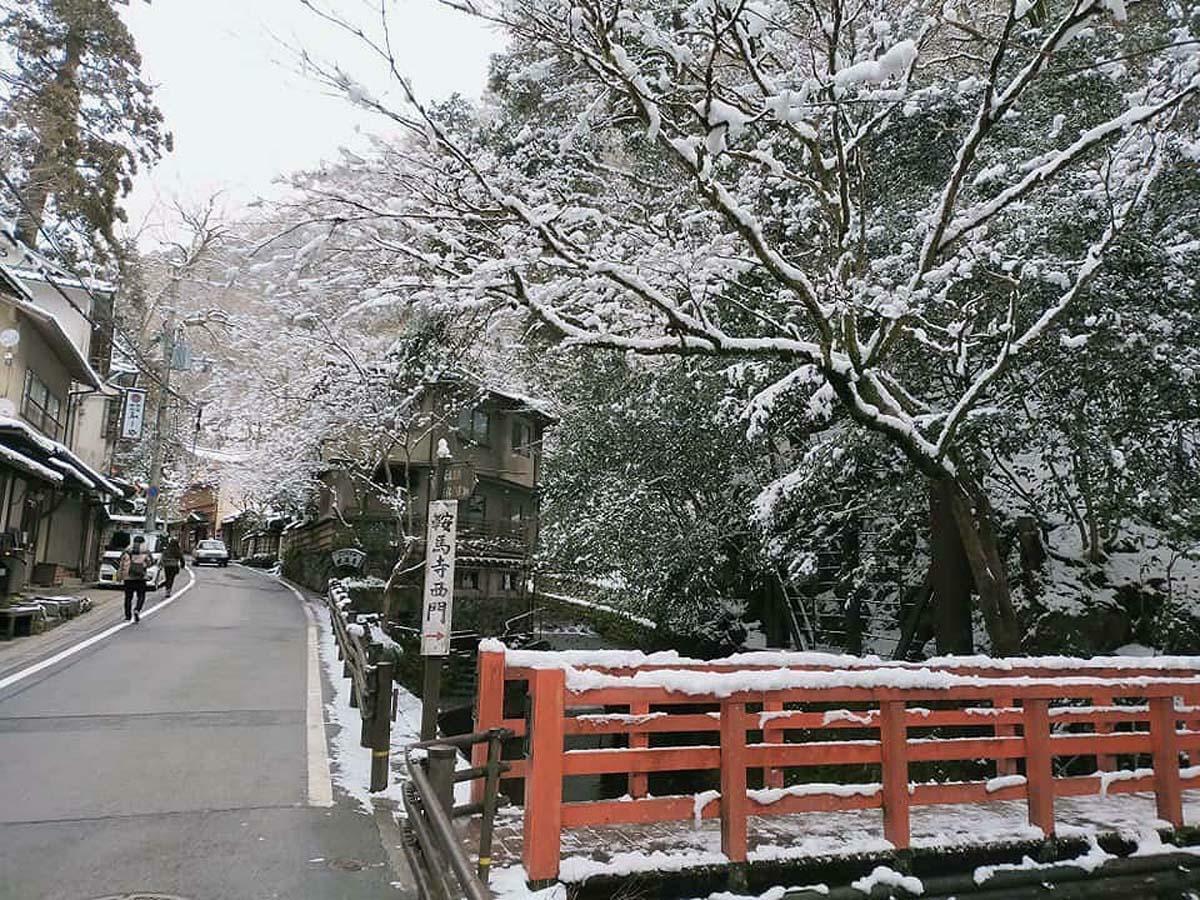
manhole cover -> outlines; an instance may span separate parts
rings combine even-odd
[[[333,860],[329,864],[330,868],[345,871],[359,871],[365,868],[366,864],[362,861],[354,858],[338,858]]]

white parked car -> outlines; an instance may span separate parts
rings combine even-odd
[[[215,539],[201,540],[193,553],[193,565],[198,566],[204,564],[211,564],[226,567],[230,560],[229,552],[223,541]]]
[[[161,564],[161,548],[165,546],[167,538],[163,534],[152,533],[144,535],[147,552],[149,552],[151,561],[146,573],[147,590],[158,590],[165,582],[165,573]],[[99,571],[99,584],[117,587],[124,586],[120,574],[120,559],[129,547],[121,549],[103,551]],[[140,533],[134,533],[130,535],[131,540]]]

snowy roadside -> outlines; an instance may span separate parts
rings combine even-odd
[[[313,606],[319,629],[319,648],[322,667],[332,687],[332,696],[325,704],[325,718],[329,743],[333,783],[353,799],[364,813],[374,813],[376,800],[386,800],[401,817],[403,812],[402,798],[405,748],[419,739],[421,716],[421,700],[399,685],[395,686],[398,693],[396,717],[391,730],[391,778],[388,787],[382,792],[370,793],[371,752],[359,744],[361,717],[359,710],[351,707],[351,680],[343,676],[328,608],[315,602]],[[468,802],[470,784],[462,783],[455,786],[456,802]],[[460,755],[457,768],[468,768],[469,762]]]

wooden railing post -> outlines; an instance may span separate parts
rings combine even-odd
[[[1030,824],[1041,829],[1047,838],[1053,837],[1055,831],[1054,812],[1054,792],[1050,725],[1047,700],[1026,698],[1023,702],[1024,734],[1026,768],[1027,796]]]
[[[770,788],[782,788],[784,784],[784,770],[777,767],[766,767],[763,774],[764,786]],[[768,744],[782,744],[785,740],[785,733],[783,729],[771,726],[768,719],[768,723],[763,725],[763,743]],[[783,711],[783,701],[769,700],[763,703],[763,713],[774,713]]]
[[[630,795],[634,798],[645,798],[648,793],[648,774],[643,772],[630,773],[628,785]],[[649,747],[649,734],[645,732],[632,732],[629,736],[629,748],[634,749],[645,749]],[[643,716],[649,714],[649,703],[635,701],[629,704],[629,714],[635,716]]]
[[[898,849],[908,849],[910,840],[909,788],[907,741],[906,705],[904,701],[880,701],[880,735],[882,770],[882,789],[884,832],[885,838]]]
[[[1008,758],[996,760],[996,771],[998,776],[1008,776],[1018,774],[1017,759]],[[998,737],[1012,737],[1016,735],[1016,725],[996,725],[993,733]],[[997,696],[993,702],[994,708],[1012,708],[1015,704],[1014,698],[1010,696]]]
[[[722,851],[732,863],[743,863],[747,860],[748,844],[747,826],[749,801],[747,795],[747,756],[746,733],[747,721],[744,703],[722,700],[720,710],[720,734],[721,748],[720,789],[721,841]]]
[[[1101,753],[1096,755],[1097,770],[1101,772],[1111,772],[1117,770],[1117,759],[1115,755]],[[1115,702],[1114,694],[1102,693],[1094,696],[1091,701],[1094,706],[1109,707],[1113,706]],[[1115,730],[1112,722],[1098,722],[1095,726],[1095,734],[1111,734]]]
[[[502,726],[503,719],[505,655],[503,651],[480,651],[477,660],[477,686],[475,716],[475,731],[479,732]],[[484,743],[472,747],[472,766],[481,768],[487,761],[488,745]],[[484,779],[476,779],[471,786],[472,803],[481,803],[484,798]]]
[[[529,728],[523,842],[523,860],[528,880],[537,883],[555,879],[559,870],[561,840],[564,743],[565,672],[561,668],[533,670],[530,680],[531,717]]]
[[[1150,699],[1150,728],[1157,812],[1159,818],[1168,822],[1178,829],[1184,825],[1183,819],[1179,762],[1178,734],[1176,728],[1177,716],[1174,697],[1156,697]]]

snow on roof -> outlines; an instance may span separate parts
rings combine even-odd
[[[103,388],[103,382],[82,353],[69,336],[53,313],[37,305],[28,290],[9,267],[0,263],[0,279],[12,289],[12,293],[0,291],[0,299],[8,303],[31,320],[38,331],[64,363],[73,379],[97,389]]]
[[[78,474],[81,480],[90,483],[92,487],[113,495],[121,495],[123,491],[86,463],[68,447],[43,435],[23,420],[0,416],[0,431],[18,432],[25,440],[37,447],[51,457],[50,462],[63,467],[63,463]]]
[[[0,444],[0,461],[6,462],[34,475],[55,484],[61,484],[64,480],[63,475],[53,470],[7,446]]]
[[[99,292],[114,293],[116,289],[111,283],[95,279],[77,277],[24,243],[17,240],[15,223],[6,219],[0,219],[0,238],[14,249],[23,261],[18,264],[9,264],[10,268],[22,277],[45,282],[56,282],[66,286]]]
[[[535,414],[553,422],[558,422],[558,416],[554,414],[548,401],[490,385],[485,385],[483,389],[493,398],[503,400],[513,404],[518,408]]]
[[[146,519],[145,515],[123,514],[114,514],[110,513],[108,516],[109,520],[121,524],[136,524],[140,525],[145,523]],[[160,517],[156,520],[160,529],[167,523]]]
[[[52,465],[62,470],[73,477],[87,488],[96,489],[98,486],[96,482],[89,478],[77,468],[64,460],[52,457],[49,461]]]

